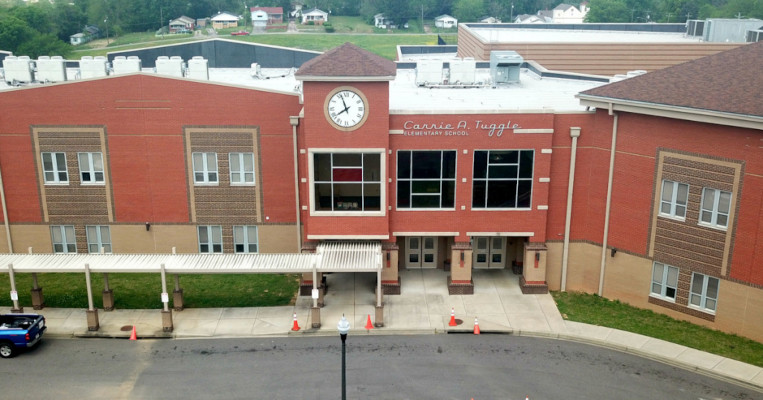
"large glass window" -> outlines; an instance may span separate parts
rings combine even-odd
[[[233,226],[234,246],[235,253],[258,253],[258,237],[257,226]]]
[[[314,153],[313,158],[314,174],[313,178],[315,207],[315,211],[381,211],[381,153]]]
[[[397,156],[397,208],[453,208],[455,200],[456,166],[456,151],[398,151]]]
[[[66,226],[51,226],[51,236],[54,253],[77,253],[75,233],[74,226],[68,225]]]
[[[677,288],[678,276],[679,272],[678,268],[660,263],[654,262],[653,266],[651,294],[673,301],[675,301]]]
[[[198,226],[199,253],[222,253],[222,230],[221,226]]]
[[[660,214],[664,216],[673,217],[683,219],[685,218],[688,199],[689,185],[667,180],[663,180],[662,189],[660,210]]]
[[[86,226],[86,231],[88,246],[88,253],[100,253],[102,247],[105,253],[111,253],[112,251],[109,226]]]
[[[42,155],[44,178],[45,183],[68,184],[68,176],[65,153],[61,152],[45,152],[40,155]]]
[[[534,150],[474,151],[473,194],[472,208],[529,208],[531,203],[534,155]]]
[[[229,158],[230,180],[231,185],[252,185],[255,183],[254,174],[254,153],[229,153]]]
[[[78,154],[78,159],[81,183],[86,184],[95,184],[104,182],[104,170],[102,153],[98,152],[83,152]]]
[[[731,201],[731,193],[715,189],[707,188],[703,188],[702,201],[700,216],[700,223],[720,228],[727,228]]]
[[[692,306],[714,312],[716,310],[719,285],[719,280],[720,279],[694,272],[692,275],[692,280],[689,298],[689,305]]]
[[[213,152],[196,152],[192,154],[193,161],[194,179],[195,184],[217,184],[218,182],[217,154]]]

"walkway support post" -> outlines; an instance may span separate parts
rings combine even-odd
[[[86,283],[88,302],[88,309],[86,312],[87,316],[88,330],[91,331],[96,331],[99,329],[99,325],[98,310],[94,308],[92,287],[90,269],[89,264],[85,264],[85,273]]]
[[[374,327],[383,327],[384,325],[383,315],[382,290],[382,269],[383,267],[381,253],[377,257],[377,286],[376,290],[377,300],[375,310],[375,314]]]
[[[108,277],[108,273],[103,273],[104,287],[102,294],[104,311],[114,311],[114,299],[113,290],[110,289],[109,284]]]
[[[314,328],[320,328],[321,326],[320,308],[319,304],[320,290],[318,285],[317,274],[317,261],[313,259],[312,267],[313,265],[313,287],[312,291],[311,296],[313,300],[313,305],[311,309],[311,318],[312,324],[310,325]]]
[[[162,317],[162,326],[164,332],[172,332],[173,330],[172,312],[169,308],[168,304],[169,300],[169,296],[167,292],[166,277],[165,264],[161,264],[161,274],[162,288],[161,299],[163,304]]]
[[[31,290],[32,305],[34,310],[39,310],[43,309],[45,305],[44,302],[44,298],[42,289],[39,285],[37,275],[37,273],[32,273],[33,284],[33,288]]]
[[[11,297],[13,304],[11,311],[11,313],[19,313],[23,312],[23,307],[19,306],[17,290],[16,290],[14,270],[12,264],[8,264],[8,268],[11,288]]]

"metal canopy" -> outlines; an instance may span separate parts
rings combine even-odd
[[[163,264],[168,273],[199,274],[230,273],[302,273],[311,272],[315,269],[319,272],[375,272],[381,270],[381,244],[372,242],[326,242],[318,245],[316,253],[292,254],[0,254],[0,271],[7,272],[10,264],[16,272],[42,273],[49,272],[84,272],[87,264],[91,272],[116,273],[160,272]]]

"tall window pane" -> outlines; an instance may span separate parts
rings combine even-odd
[[[315,211],[379,211],[381,207],[381,153],[314,153],[313,158],[314,181],[313,183]]]
[[[456,151],[398,151],[398,181],[397,204],[398,208],[453,208],[455,195]]]
[[[489,151],[474,151],[474,157],[472,199],[472,208],[531,208],[531,203],[534,155],[534,150],[493,150]]]

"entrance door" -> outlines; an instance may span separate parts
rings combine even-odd
[[[502,237],[474,237],[472,240],[473,254],[473,267],[480,269],[500,269],[505,267],[506,238]]]
[[[406,268],[436,268],[437,241],[437,237],[406,237]]]

